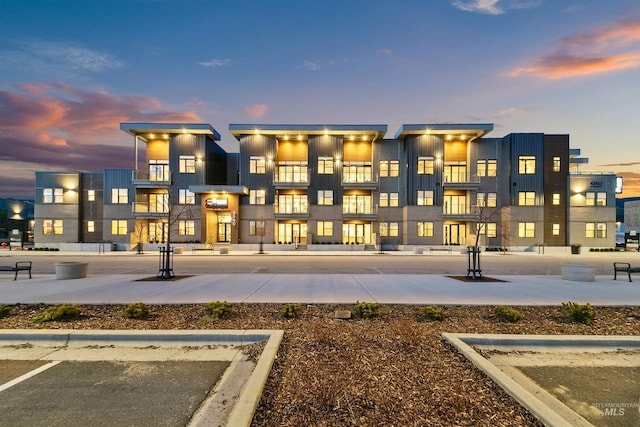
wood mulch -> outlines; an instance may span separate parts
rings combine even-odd
[[[441,332],[478,333],[640,335],[640,307],[596,307],[597,320],[590,326],[572,322],[561,307],[516,307],[525,317],[518,323],[504,323],[493,315],[493,306],[441,306],[449,317],[443,321],[429,321],[422,314],[422,307],[410,305],[382,305],[380,317],[375,319],[333,320],[334,310],[354,310],[350,305],[305,305],[300,317],[288,321],[280,317],[281,304],[235,304],[231,315],[218,321],[208,318],[203,305],[187,305],[153,305],[148,320],[125,319],[122,305],[82,305],[82,318],[72,321],[35,324],[30,321],[47,308],[43,305],[13,305],[10,315],[0,320],[0,328],[134,329],[284,329],[285,335],[253,421],[256,426],[294,426],[307,425],[344,426],[421,426],[425,425],[514,426],[539,426],[539,422],[509,396],[441,339]]]

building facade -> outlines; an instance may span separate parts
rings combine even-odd
[[[587,162],[576,149],[569,148],[569,136],[538,133],[514,133],[498,139],[485,136],[494,129],[492,124],[404,124],[392,138],[386,138],[387,125],[299,125],[229,124],[229,131],[239,142],[239,153],[227,153],[217,144],[221,136],[208,124],[123,123],[120,129],[134,137],[134,167],[130,170],[106,170],[101,173],[36,173],[36,243],[109,241],[127,245],[165,241],[170,232],[171,241],[209,244],[254,245],[260,243],[290,245],[302,248],[312,245],[348,244],[366,248],[406,249],[415,246],[456,246],[479,245],[525,250],[540,246],[562,246],[615,247],[615,175],[579,173],[576,166]]]

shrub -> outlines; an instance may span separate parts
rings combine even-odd
[[[379,316],[379,306],[377,303],[373,303],[361,302],[357,301],[354,311],[355,315],[360,318],[371,318]]]
[[[209,303],[204,307],[209,316],[213,319],[218,319],[226,316],[231,313],[232,309],[232,304],[225,301],[217,301]]]
[[[436,306],[428,306],[423,309],[423,312],[424,316],[431,320],[442,321],[446,319],[447,317],[446,313],[443,310]]]
[[[280,312],[281,317],[288,319],[296,318],[300,315],[302,311],[302,306],[298,303],[285,303]]]
[[[591,325],[594,321],[596,316],[593,307],[588,303],[582,305],[574,302],[569,301],[567,302],[562,302],[562,306],[564,310],[568,313],[570,318],[575,321],[587,325]]]
[[[135,319],[144,319],[148,317],[149,313],[149,309],[147,305],[142,302],[138,302],[130,304],[126,307],[124,313],[126,318]]]
[[[75,319],[80,317],[81,311],[80,305],[61,304],[63,305],[57,305],[49,308],[44,312],[33,319],[33,323],[39,323],[51,321],[63,321]]]
[[[520,321],[524,316],[517,310],[506,305],[502,305],[495,308],[494,312],[497,317],[501,320],[513,323]]]
[[[3,318],[9,316],[11,312],[11,307],[7,305],[0,305],[0,318]]]

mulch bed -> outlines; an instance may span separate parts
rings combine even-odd
[[[192,277],[192,275],[175,275],[168,278],[164,278],[156,276],[153,276],[140,279],[136,279],[135,281],[175,281],[190,277]]]
[[[447,277],[461,281],[466,282],[507,282],[507,281],[494,278],[486,276],[482,276],[481,278],[474,278],[463,276],[445,276]]]
[[[254,426],[298,426],[302,425],[349,426],[421,426],[425,425],[510,426],[537,426],[542,425],[501,389],[440,338],[442,332],[481,333],[640,335],[640,309],[636,307],[596,307],[597,320],[590,326],[572,322],[561,307],[516,307],[525,317],[518,323],[503,323],[493,315],[493,306],[440,306],[449,315],[445,321],[429,321],[422,315],[422,307],[409,305],[383,305],[379,319],[336,320],[332,317],[336,310],[353,310],[353,305],[305,305],[299,319],[287,320],[280,318],[281,304],[235,304],[231,316],[212,322],[201,305],[163,305],[151,306],[150,320],[125,319],[122,305],[82,306],[82,318],[72,321],[35,324],[30,321],[47,308],[43,305],[20,305],[12,307],[10,316],[0,319],[0,328],[148,329],[284,329],[285,334],[253,421]]]

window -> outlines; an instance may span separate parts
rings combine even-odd
[[[265,203],[265,190],[250,190],[249,192],[250,204],[255,205],[264,205]]]
[[[556,172],[560,172],[561,168],[561,158],[558,156],[554,156],[553,159],[553,171]]]
[[[481,177],[487,176],[486,175],[486,160],[477,160],[477,175]]]
[[[112,191],[112,203],[117,204],[124,204],[128,203],[128,189],[124,188],[113,188]]]
[[[420,237],[432,237],[433,235],[433,222],[417,222],[417,235]]]
[[[63,234],[63,220],[59,219],[44,219],[43,222],[43,234],[54,234],[59,235]]]
[[[334,173],[333,162],[333,158],[331,157],[319,157],[318,160],[318,174],[332,174]]]
[[[586,206],[606,206],[606,192],[586,192],[585,195],[586,198],[585,203]]]
[[[535,237],[535,223],[529,222],[520,222],[522,223],[518,223],[518,237],[525,238],[531,238]]]
[[[553,193],[552,198],[552,204],[555,205],[560,205],[560,194],[558,193]]]
[[[333,222],[329,221],[318,221],[317,224],[317,236],[323,236],[327,237],[329,236],[333,236]]]
[[[427,157],[418,157],[417,170],[417,174],[433,174],[434,172],[434,162],[433,157],[429,156]]]
[[[372,210],[371,195],[349,194],[344,194],[343,197],[343,201],[342,205],[344,214],[371,214]]]
[[[43,204],[54,203],[63,203],[63,188],[44,188],[43,191]]]
[[[95,190],[88,190],[87,195],[87,201],[91,202],[95,201]]]
[[[343,168],[343,182],[348,183],[355,183],[372,182],[372,165],[370,162],[354,161],[345,162]]]
[[[249,221],[249,234],[252,236],[264,236],[265,226],[265,221],[261,220],[259,221],[255,221],[251,220],[253,221]]]
[[[181,220],[179,221],[178,222],[178,234],[181,235],[195,235],[195,221],[193,220]]]
[[[179,172],[182,173],[195,173],[195,165],[196,163],[195,156],[191,156],[183,155],[179,157]]]
[[[418,190],[417,193],[417,205],[433,205],[433,201],[434,193],[432,190]]]
[[[249,173],[252,174],[265,174],[266,165],[265,158],[264,156],[252,156],[250,157],[249,166]]]
[[[596,195],[596,205],[599,206],[606,206],[606,192],[598,192]]]
[[[496,207],[497,205],[497,193],[477,193],[476,198],[476,206],[481,207]]]
[[[389,193],[380,193],[379,198],[379,206],[382,207],[388,207],[389,205]]]
[[[306,194],[279,194],[277,198],[278,203],[276,207],[276,213],[285,214],[294,214],[307,213],[308,209],[307,202],[308,204],[308,199]]]
[[[380,177],[397,177],[399,174],[399,161],[395,160],[384,160],[380,162]]]
[[[536,164],[536,156],[529,156],[523,155],[519,156],[518,165],[520,174],[535,174]]]
[[[87,221],[87,231],[88,233],[92,233],[95,232],[95,222],[93,221]]]
[[[398,223],[396,222],[380,222],[379,226],[379,230],[380,236],[385,237],[392,236],[390,237],[398,236]]]
[[[497,160],[493,159],[489,159],[488,161],[487,159],[487,175],[485,176],[492,177],[496,177],[497,175]]]
[[[552,235],[560,235],[560,224],[556,223],[552,224]]]
[[[597,223],[596,228],[596,237],[599,238],[606,238],[607,236],[607,227],[606,223]]]
[[[606,238],[607,234],[607,228],[606,223],[586,223],[585,228],[585,238]]]
[[[318,205],[333,205],[333,190],[318,190]]]
[[[380,193],[379,206],[382,207],[397,207],[398,205],[398,193]]]
[[[185,189],[179,189],[179,199],[178,203],[181,204],[195,204],[195,194],[190,191],[191,190]]]
[[[111,234],[116,235],[126,235],[127,233],[127,220],[112,220],[111,223]]]
[[[494,222],[490,222],[488,223],[480,224],[479,231],[478,229],[479,234],[484,235],[489,238],[495,238],[497,235],[497,224]]]
[[[519,198],[518,205],[521,206],[535,206],[535,192],[519,192]]]

